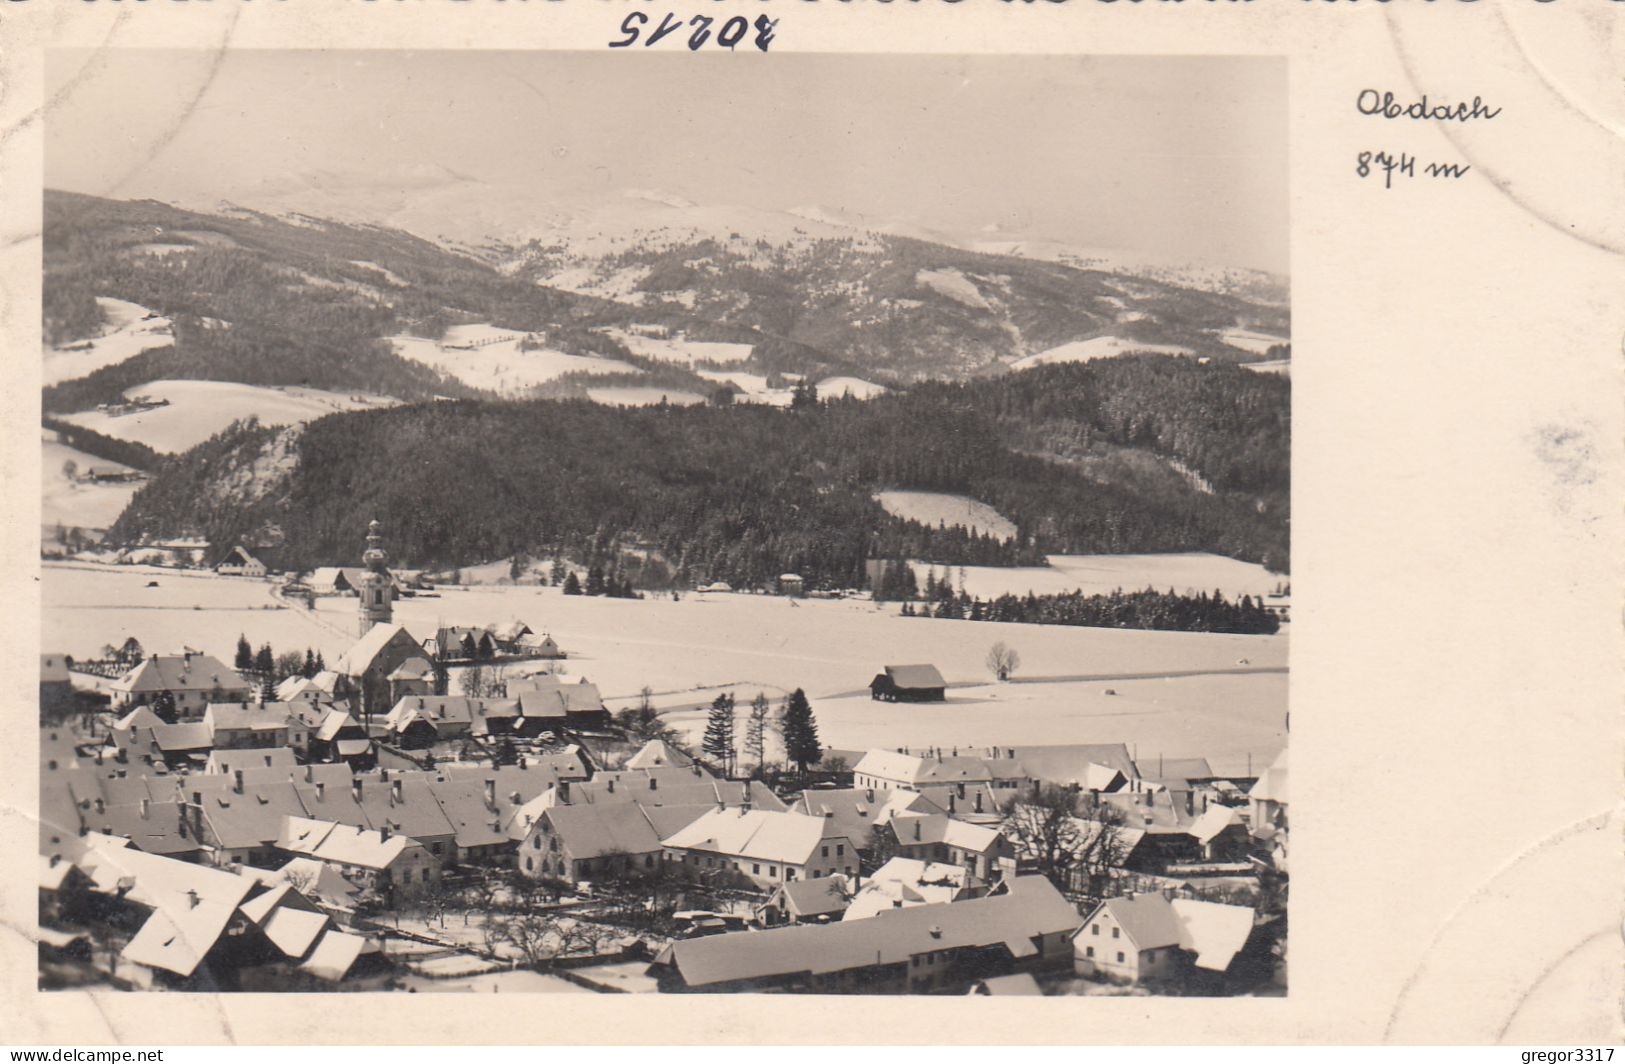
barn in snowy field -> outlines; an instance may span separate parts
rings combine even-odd
[[[946,683],[935,666],[927,664],[885,666],[883,672],[875,676],[870,685],[872,699],[890,701],[945,701]]]

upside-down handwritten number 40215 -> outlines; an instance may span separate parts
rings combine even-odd
[[[700,14],[686,21],[670,13],[665,14],[660,23],[644,35],[643,30],[651,18],[643,12],[632,12],[622,22],[620,28],[625,38],[608,42],[611,48],[631,47],[642,37],[644,46],[650,47],[687,26],[693,30],[686,39],[687,47],[695,52],[714,39],[716,45],[731,50],[742,42],[754,28],[753,45],[764,53],[769,49],[778,20],[761,15],[753,23],[743,16],[734,16],[722,24],[712,37],[712,27],[717,20]]]

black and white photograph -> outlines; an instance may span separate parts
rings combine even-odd
[[[1281,56],[577,52],[131,49],[48,52],[43,140],[38,989],[43,991],[1287,997],[1293,386],[1287,60]]]

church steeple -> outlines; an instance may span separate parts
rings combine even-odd
[[[358,636],[365,636],[377,623],[389,624],[392,620],[392,606],[394,595],[394,583],[386,564],[386,555],[381,545],[380,523],[375,519],[369,523],[366,549],[361,558],[366,570],[359,588],[359,601]]]

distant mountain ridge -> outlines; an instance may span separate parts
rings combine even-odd
[[[716,382],[637,358],[616,337],[628,329],[693,340],[751,345],[751,361],[724,368],[767,374],[851,376],[883,384],[987,374],[1070,343],[1108,337],[1110,350],[1176,350],[1234,361],[1258,360],[1258,351],[1226,342],[1227,331],[1288,337],[1288,310],[1271,299],[1185,287],[1167,280],[944,244],[864,227],[864,219],[698,206],[645,189],[584,212],[536,216],[547,237],[461,249],[375,223],[330,221],[302,211],[273,215],[237,206],[210,214],[147,201],[119,202],[55,191],[46,194],[46,339],[61,344],[96,334],[96,299],[120,299],[175,320],[175,344],[51,388],[46,406],[59,414],[118,399],[123,390],[149,380],[197,378],[370,390],[403,399],[481,395],[479,387],[402,357],[387,341],[398,334],[436,338],[452,325],[484,323],[535,336],[536,348],[629,361],[655,378],[609,382],[710,392]],[[587,379],[578,377],[535,394],[583,395]],[[457,179],[433,172],[423,182],[437,190]],[[344,207],[347,197],[329,191],[319,202]]]

